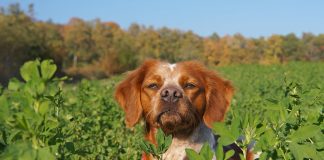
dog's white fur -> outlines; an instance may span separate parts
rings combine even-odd
[[[203,144],[207,142],[212,147],[213,151],[216,145],[214,136],[211,130],[202,122],[199,125],[188,138],[184,139],[176,138],[178,137],[173,137],[172,142],[169,148],[161,157],[165,160],[181,160],[185,158],[186,156],[185,149],[188,148],[195,150],[197,152],[199,152],[203,145]]]

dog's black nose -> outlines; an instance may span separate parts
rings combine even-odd
[[[161,95],[161,99],[166,102],[170,102],[173,103],[177,102],[179,99],[183,97],[182,92],[178,89],[174,87],[170,87],[163,89],[160,94]]]

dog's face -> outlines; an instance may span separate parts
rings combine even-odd
[[[197,62],[182,62],[174,64],[152,60],[146,62],[140,67],[129,74],[127,78],[118,85],[115,95],[116,99],[124,110],[126,115],[126,124],[130,127],[137,123],[142,116],[148,124],[157,128],[161,127],[164,132],[171,134],[190,134],[193,129],[202,121],[210,128],[214,122],[223,120],[225,114],[228,108],[233,93],[233,89],[229,82],[224,80]]]

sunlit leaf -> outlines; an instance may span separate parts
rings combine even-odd
[[[201,149],[199,155],[201,155],[204,159],[205,160],[211,160],[213,158],[214,154],[210,147],[211,146],[207,143],[204,143],[204,144]]]
[[[313,125],[309,125],[307,126],[303,126],[299,128],[298,129],[298,130],[294,132],[290,135],[288,137],[291,141],[296,142],[304,140],[307,138],[313,137],[314,136],[320,133],[320,128],[317,126]]]
[[[41,73],[42,77],[44,80],[48,80],[48,79],[52,78],[57,68],[53,61],[54,60],[44,60],[43,62],[42,60],[40,67],[41,65]]]
[[[186,154],[189,160],[204,160],[199,154],[192,149],[185,149]]]
[[[23,79],[27,82],[33,79],[40,79],[40,75],[38,67],[40,62],[37,60],[35,61],[30,61],[26,62],[22,67],[21,66],[20,73]]]
[[[232,157],[235,153],[235,151],[234,150],[230,150],[226,152],[225,155],[225,160],[226,160]]]

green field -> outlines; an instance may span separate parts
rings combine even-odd
[[[114,87],[123,76],[118,76],[105,80],[83,80],[76,84],[69,84],[65,78],[52,78],[56,68],[50,61],[34,61],[24,65],[21,69],[22,78],[26,81],[11,80],[8,86],[1,87],[0,92],[0,159],[136,159],[140,159],[141,150],[138,144],[143,140],[142,122],[133,129],[126,129],[124,122],[124,115],[113,98]],[[324,156],[324,127],[323,123],[324,89],[324,63],[315,63],[296,62],[287,64],[262,66],[258,65],[236,65],[214,68],[224,77],[232,81],[236,89],[225,123],[219,124],[214,128],[221,136],[222,144],[234,142],[241,134],[247,138],[240,142],[235,142],[242,148],[246,148],[251,141],[256,141],[255,151],[262,151],[261,159],[301,159],[305,158],[320,159]]]

